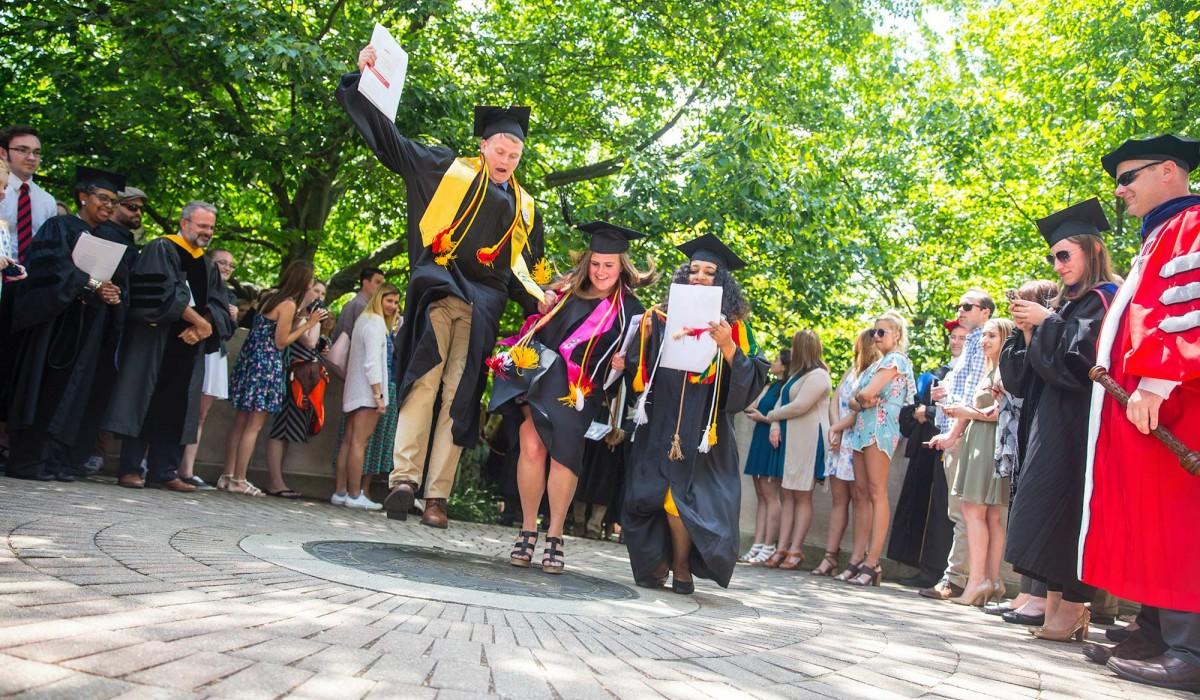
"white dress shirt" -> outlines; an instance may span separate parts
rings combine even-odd
[[[57,215],[57,205],[54,197],[37,185],[31,178],[28,182],[31,205],[32,225],[32,231],[35,236],[46,220]],[[19,192],[22,181],[14,174],[10,173],[5,191],[5,197],[0,203],[0,218],[7,222],[9,230],[15,241],[17,234],[17,215]]]

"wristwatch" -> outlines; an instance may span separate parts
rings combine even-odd
[[[89,291],[96,293],[102,285],[102,283],[94,278],[89,277],[86,286]]]

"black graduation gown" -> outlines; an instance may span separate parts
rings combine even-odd
[[[928,448],[923,445],[939,432],[933,420],[934,404],[931,398],[932,382],[929,382],[913,404],[902,407],[899,416],[900,431],[907,439],[905,454],[908,459],[908,465],[895,511],[887,555],[889,559],[926,570],[936,566],[939,571],[944,568],[953,538],[953,525],[947,514],[947,499],[948,491],[942,461],[942,451]],[[936,380],[942,380],[951,369],[948,365],[929,372]],[[922,405],[926,406],[926,415],[930,417],[922,424],[915,419],[915,410]]]
[[[738,348],[731,364],[722,368],[721,399],[717,418],[718,442],[705,454],[697,449],[708,422],[714,384],[691,384],[682,371],[659,367],[647,403],[648,423],[637,427],[631,437],[621,522],[634,578],[640,583],[651,582],[672,559],[671,542],[664,502],[668,486],[693,544],[689,560],[693,574],[727,587],[734,569],[739,547],[740,467],[732,417],[752,405],[768,381],[768,363],[760,356],[748,357]],[[648,367],[653,365],[663,339],[664,323],[655,313],[644,344]],[[684,460],[674,462],[668,458],[686,385],[679,430]],[[639,342],[635,341],[626,363],[630,372],[637,371]]]
[[[1034,332],[1031,343],[1024,351],[1026,370],[1013,367],[1013,361],[1024,346],[1024,334],[1016,333],[1001,353],[1001,370],[1007,391],[1025,398],[1022,414],[1030,414],[1027,445],[1015,498],[1011,503],[1005,557],[1017,572],[1047,582],[1061,583],[1075,581],[1078,543],[1082,514],[1088,426],[1092,385],[1087,373],[1095,365],[1097,340],[1105,310],[1111,293],[1094,290],[1049,316]]]
[[[122,436],[140,437],[149,441],[188,444],[195,442],[204,372],[204,343],[189,346],[178,337],[190,325],[182,320],[183,313],[193,301],[197,311],[213,324],[213,334],[232,334],[233,324],[228,312],[227,297],[211,294],[225,286],[211,278],[220,276],[208,256],[195,258],[168,237],[152,240],[143,249],[131,275],[131,303],[119,360],[120,370],[102,427]]]
[[[464,235],[456,258],[446,266],[437,265],[430,250],[423,244],[419,223],[443,177],[457,156],[450,148],[425,146],[401,135],[394,124],[357,91],[359,72],[344,75],[335,95],[373,152],[385,166],[402,176],[407,194],[407,245],[411,274],[407,289],[404,319],[395,346],[398,401],[403,402],[414,382],[442,361],[428,316],[430,304],[451,295],[472,304],[472,320],[465,368],[451,407],[453,441],[464,448],[477,444],[479,433],[479,405],[488,377],[483,362],[495,345],[501,316],[508,298],[516,300],[527,316],[537,311],[537,302],[511,274],[508,245],[490,267],[475,260],[476,250],[498,243],[517,214],[513,190],[489,183],[476,218]],[[541,214],[536,210],[525,260],[530,269],[544,253]]]
[[[33,240],[28,267],[29,277],[18,285],[13,285],[12,348],[15,373],[11,392],[8,419],[10,431],[34,430],[44,432],[59,442],[72,446],[80,435],[92,394],[113,373],[115,352],[121,336],[125,304],[110,305],[86,288],[89,276],[72,263],[72,251],[80,236],[86,232],[106,240],[128,244],[113,227],[91,227],[75,215],[62,215],[46,220]],[[111,281],[126,293],[130,268],[137,251],[129,246]]]
[[[595,375],[594,386],[581,411],[558,401],[568,393],[567,364],[561,356],[544,372],[532,381],[524,397],[536,430],[551,458],[565,466],[577,476],[582,472],[586,430],[599,413],[604,401],[604,385],[612,355],[616,351],[633,316],[642,313],[643,307],[628,289],[623,295],[622,306],[610,329],[598,337],[583,374],[590,377]],[[582,324],[604,299],[583,299],[571,295],[555,316],[535,334],[535,339],[557,354],[560,347]],[[574,362],[582,362],[586,341],[569,351]]]
[[[625,467],[625,456],[627,439],[616,445],[609,445],[604,438],[600,440],[586,440],[582,456],[583,467],[575,495],[574,502],[611,507],[618,502],[619,491],[623,481],[622,477]],[[600,407],[596,420],[605,421],[608,416],[609,407],[607,403]]]

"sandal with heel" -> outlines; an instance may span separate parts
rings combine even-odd
[[[859,568],[863,563],[862,561],[856,562],[850,561],[847,568],[837,575],[833,577],[835,580],[845,582],[855,577],[858,573]]]
[[[826,551],[822,560],[818,567],[810,572],[812,576],[833,577],[839,562],[839,558],[840,550],[833,552]]]
[[[544,556],[542,560],[542,568],[545,573],[554,574],[561,574],[565,566],[564,555],[562,548],[564,538],[560,537],[548,536],[546,541],[549,546],[543,550]]]
[[[850,585],[863,586],[872,586],[879,587],[882,574],[882,566],[878,565],[871,567],[865,564],[858,566],[858,573],[847,581]]]
[[[518,534],[518,540],[514,543],[513,548],[510,554],[510,564],[517,567],[526,568],[530,567],[538,536],[537,531],[527,531],[521,530]]]

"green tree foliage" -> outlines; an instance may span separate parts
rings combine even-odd
[[[749,0],[737,3],[513,0],[375,2],[243,0],[40,1],[7,3],[0,11],[0,123],[31,122],[45,133],[45,179],[60,196],[77,162],[121,170],[151,195],[153,225],[167,231],[181,203],[198,196],[220,204],[219,240],[240,254],[242,276],[267,284],[288,259],[313,259],[337,295],[351,289],[362,266],[381,265],[400,283],[406,277],[404,195],[398,179],[375,161],[331,96],[377,20],[390,28],[412,57],[397,127],[410,137],[472,151],[469,110],[476,103],[532,105],[532,135],[519,173],[546,213],[551,259],[563,270],[583,240],[567,227],[557,205],[560,192],[572,203],[575,219],[608,218],[652,234],[636,253],[653,257],[665,273],[683,260],[670,247],[698,231],[712,231],[733,243],[752,264],[742,278],[762,341],[774,351],[799,327],[817,327],[841,370],[854,332],[888,307],[912,319],[917,366],[931,364],[942,352],[941,322],[963,288],[978,284],[995,295],[1031,277],[1047,277],[1033,220],[1089,196],[1101,196],[1119,230],[1112,237],[1119,268],[1126,266],[1137,242],[1098,163],[1100,154],[1131,135],[1168,131],[1200,135],[1195,99],[1200,81],[1200,10],[1186,0],[957,1],[953,3],[882,2],[869,0]],[[650,302],[665,294],[665,279],[645,295]]]

